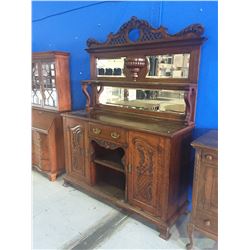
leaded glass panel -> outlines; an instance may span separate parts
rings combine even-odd
[[[42,72],[43,84],[44,102],[44,106],[55,107],[53,108],[57,107],[57,95],[55,81],[55,67],[54,63],[42,63]]]
[[[32,103],[36,105],[41,105],[42,107],[42,102],[41,87],[39,79],[39,76],[38,63],[32,63],[32,88],[31,99]]]

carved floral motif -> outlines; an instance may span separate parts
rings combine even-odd
[[[83,131],[82,127],[78,125],[72,128],[70,128],[71,134],[71,141],[72,159],[72,169],[76,171],[80,171],[83,169],[85,176],[85,168],[83,163],[82,165],[82,160],[84,156],[84,150],[82,146],[83,136]]]
[[[139,198],[140,200],[140,197],[148,202],[151,202],[153,197],[152,193],[153,177],[153,163],[154,149],[145,141],[139,140],[141,139],[136,138],[134,141],[135,146],[136,150],[138,153],[139,157],[139,161],[137,166],[136,167],[137,183],[136,181],[138,199]]]
[[[198,38],[202,36],[204,32],[204,27],[200,24],[193,24],[189,26],[177,33],[172,35],[167,32],[167,29],[161,26],[157,29],[153,28],[147,21],[141,19],[137,19],[134,15],[129,21],[123,24],[120,28],[116,34],[111,33],[109,34],[107,40],[103,43],[91,38],[87,40],[87,46],[90,48],[106,46],[118,46],[127,44],[131,44],[135,43],[129,39],[129,32],[135,29],[140,30],[140,35],[136,43],[142,43],[156,41],[169,41],[177,39],[179,40],[189,38]]]
[[[93,138],[92,141],[94,141],[100,146],[104,147],[104,148],[113,150],[122,147],[119,145],[105,140],[101,140],[99,139]]]

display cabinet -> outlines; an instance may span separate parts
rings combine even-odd
[[[192,146],[196,149],[195,160],[195,169],[193,185],[192,211],[190,220],[188,224],[188,234],[191,242],[186,245],[187,249],[190,250],[193,248],[193,233],[195,230],[201,232],[214,240],[218,240],[218,130],[212,130],[192,142]]]
[[[187,204],[187,193],[190,143],[192,131],[194,124],[200,52],[200,48],[205,39],[203,36],[204,28],[198,24],[192,25],[173,35],[168,34],[163,27],[155,29],[146,21],[133,17],[128,22],[122,25],[116,34],[111,33],[105,42],[101,43],[93,39],[87,41],[87,50],[90,55],[91,79],[82,81],[82,90],[86,97],[86,110],[63,113],[66,162],[66,171],[65,182],[82,189],[98,198],[136,214],[155,224],[160,232],[160,236],[165,239],[170,238],[170,229],[180,215],[185,211]]]
[[[70,80],[69,79],[69,55],[68,53],[56,51],[57,52],[34,52],[32,55],[32,90],[31,94],[32,110],[32,167],[49,177],[52,181],[56,179],[56,176],[65,171],[64,149],[63,132],[61,112],[71,110]]]

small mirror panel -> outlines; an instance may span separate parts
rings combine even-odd
[[[146,78],[188,78],[190,54],[165,54],[167,55],[146,56],[149,61],[150,68]]]
[[[163,90],[141,89],[124,88],[104,86],[103,90],[100,96],[100,104],[108,105],[117,106],[125,108],[143,110],[147,111],[162,112],[173,112],[182,114],[185,113],[185,109],[186,107],[184,99],[184,91],[170,90]]]
[[[105,59],[98,59],[97,57],[96,61],[97,77],[125,77],[123,73],[124,63],[124,61],[125,57],[119,57],[121,58]]]

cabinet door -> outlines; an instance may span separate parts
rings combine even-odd
[[[56,85],[56,74],[55,63],[54,61],[50,61],[46,60],[48,61],[34,61],[32,64],[32,104],[36,106],[40,106],[45,108],[56,109],[57,109],[58,105],[58,99]]]
[[[161,137],[137,132],[129,132],[129,155],[128,178],[128,199],[130,204],[138,207],[152,214],[160,216],[161,210],[161,192],[160,188],[162,183],[161,182],[161,176],[163,165],[163,140]]]
[[[198,209],[203,210],[207,210],[212,212],[217,213],[218,205],[218,179],[217,174],[218,170],[217,165],[202,163],[199,170],[198,177],[198,194],[197,199],[198,197],[197,203]]]
[[[76,119],[67,118],[63,118],[64,120],[64,134],[65,142],[66,164],[66,170],[67,174],[74,178],[76,178],[79,180],[83,180],[88,181],[89,177],[88,179],[89,174],[86,167],[86,150],[85,146],[86,134],[87,131],[85,123]]]

